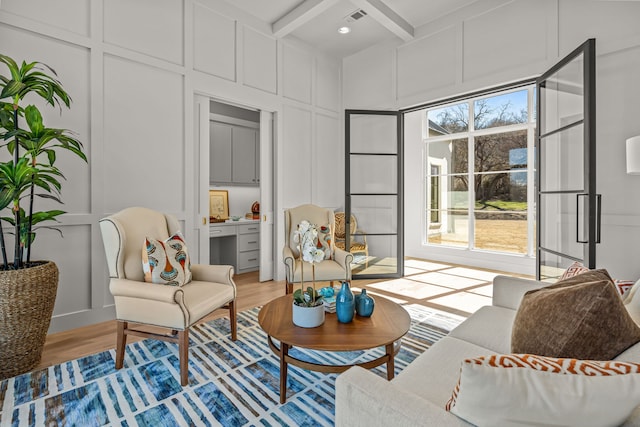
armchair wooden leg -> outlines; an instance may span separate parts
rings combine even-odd
[[[229,309],[230,321],[231,333],[231,337],[232,341],[236,341],[237,337],[237,320],[235,300],[228,303]]]
[[[128,323],[124,321],[117,321],[117,332],[116,351],[116,355],[115,368],[120,370],[123,366],[123,364],[126,342],[126,336],[125,331],[128,327]]]
[[[182,331],[178,331],[179,358],[180,364],[180,370],[181,386],[188,386],[188,359],[189,341],[188,337],[189,333],[188,328]]]

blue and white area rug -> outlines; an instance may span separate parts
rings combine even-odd
[[[179,380],[179,362],[176,344],[149,339],[127,345],[123,370],[116,371],[114,367],[115,352],[111,350],[22,375],[0,382],[0,426],[7,426],[194,426],[289,426],[333,425],[334,415],[335,374],[323,374],[289,366],[287,403],[279,405],[279,360],[268,347],[266,336],[257,323],[258,307],[238,314],[238,341],[230,341],[228,319],[218,319],[192,328],[190,333],[189,386],[181,387]],[[465,318],[416,305],[406,307],[412,318],[411,330],[403,339],[403,344],[395,364],[397,373]],[[317,362],[332,363],[347,363],[381,356],[382,349],[355,352],[327,353],[292,349],[291,353]],[[386,364],[373,371],[386,378]]]

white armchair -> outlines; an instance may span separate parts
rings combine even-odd
[[[301,263],[298,249],[293,237],[298,225],[301,221],[306,220],[318,226],[328,225],[330,227],[332,259],[327,259],[315,265],[315,281],[351,281],[351,264],[354,255],[335,246],[335,220],[334,211],[309,204],[285,210],[285,245],[283,251],[283,258],[286,269],[286,293],[291,293],[293,289],[293,284],[301,281]],[[311,280],[310,269],[307,265],[305,277],[306,282]]]
[[[234,269],[230,266],[216,265],[191,265],[192,281],[180,287],[145,282],[142,261],[143,240],[148,237],[158,240],[164,240],[179,231],[179,225],[175,217],[141,207],[132,207],[100,220],[100,224],[110,277],[110,291],[114,297],[117,322],[116,369],[122,368],[127,335],[155,338],[179,344],[180,378],[182,386],[188,385],[188,331],[190,327],[215,310],[222,307],[229,309],[231,340],[236,340],[237,331],[235,298],[236,287],[232,279]],[[155,333],[131,327],[129,322],[157,326],[170,329],[170,334]]]

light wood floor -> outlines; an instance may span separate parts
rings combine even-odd
[[[353,280],[352,288],[366,288],[371,295],[383,295],[403,304],[418,304],[467,317],[480,306],[490,304],[492,292],[491,279],[497,274],[506,274],[501,272],[482,269],[474,269],[463,266],[408,259],[405,263],[405,278],[391,280]],[[42,368],[114,348],[116,339],[116,321],[108,321],[71,330],[48,335],[45,344],[41,361],[37,368]],[[258,282],[258,272],[235,275],[234,280],[237,286],[237,312],[263,305],[273,299],[284,294],[284,281]],[[218,310],[203,320],[205,321],[228,314],[227,310]],[[136,341],[136,337],[128,337],[128,342]]]
[[[48,335],[45,344],[41,361],[37,368],[43,368],[88,355],[115,348],[116,336],[116,321],[114,320]],[[237,308],[238,312],[262,305],[284,293],[285,286],[283,281],[279,282],[273,281],[259,283],[257,271],[234,276],[234,281],[237,287]],[[228,314],[228,310],[218,310],[203,320],[205,321]],[[133,342],[140,339],[129,335],[126,342]]]

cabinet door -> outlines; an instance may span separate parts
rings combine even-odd
[[[249,184],[257,184],[256,177],[256,171],[255,167],[256,163],[256,130],[242,127],[233,127],[233,134],[232,179],[234,183]]]
[[[229,183],[232,179],[232,167],[231,163],[232,155],[232,127],[225,124],[214,122],[210,122],[210,176],[210,183]]]

